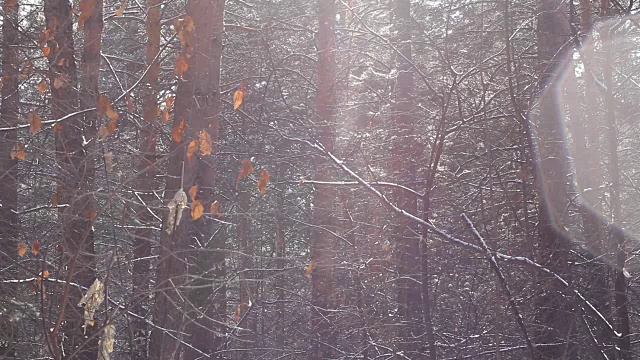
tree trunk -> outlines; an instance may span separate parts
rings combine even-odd
[[[147,34],[146,55],[146,65],[150,68],[145,76],[143,88],[143,115],[144,125],[140,131],[140,157],[137,163],[138,177],[136,187],[138,195],[142,202],[136,216],[139,223],[134,235],[133,295],[133,311],[137,314],[147,318],[150,267],[151,245],[153,234],[152,225],[156,222],[150,207],[154,204],[156,185],[155,181],[156,171],[156,149],[158,122],[158,81],[160,65],[156,58],[160,50],[161,0],[147,0],[146,30]],[[132,358],[142,360],[147,359],[148,327],[144,319],[133,318],[132,323],[133,342]]]
[[[334,213],[336,194],[330,186],[317,184],[313,196],[313,222],[315,226],[312,231],[311,248],[311,260],[314,265],[311,281],[312,285],[311,348],[310,359],[316,360],[332,358],[334,354],[333,348],[336,343],[336,333],[332,321],[333,315],[331,311],[335,305],[333,270],[335,259],[335,238],[326,229],[330,228],[335,224]],[[316,129],[319,141],[327,151],[333,152],[335,115],[335,109],[337,102],[336,93],[336,59],[335,54],[336,36],[335,29],[336,7],[335,0],[318,0],[318,14],[319,26],[317,40],[318,57],[317,68],[318,83],[316,99]],[[323,159],[316,159],[314,180],[321,181],[329,181],[333,177],[332,165]]]
[[[608,90],[604,91],[604,98],[605,108],[608,166],[609,178],[610,204],[612,212],[612,218],[610,232],[610,236],[614,243],[616,251],[614,296],[617,331],[621,334],[618,346],[621,359],[628,360],[632,359],[630,333],[630,323],[628,306],[627,281],[624,271],[627,258],[626,245],[626,239],[622,217],[620,169],[618,151],[618,126],[616,118],[616,101],[614,94],[613,68],[615,60],[613,56],[615,52],[615,39],[611,33],[611,29],[607,26],[602,26],[601,32],[604,54],[603,74],[605,85]],[[603,9],[607,10],[607,1],[603,1]]]
[[[171,331],[185,331],[185,343],[183,360],[196,359],[206,354],[212,358],[221,357],[217,352],[222,348],[226,310],[226,288],[221,280],[224,276],[224,240],[219,237],[213,238],[214,228],[211,214],[206,214],[193,222],[187,208],[180,223],[169,235],[166,219],[161,239],[162,248],[160,261],[158,265],[158,286],[154,311],[154,322]],[[185,145],[191,142],[204,139],[205,145],[212,147],[217,143],[218,126],[221,115],[221,102],[219,85],[222,48],[224,0],[190,0],[187,4],[184,22],[193,21],[193,34],[185,33],[182,56],[187,59],[188,68],[177,88],[174,119],[174,128],[184,121],[188,130],[183,137],[172,143],[169,164],[169,176],[166,183],[165,200],[171,200],[180,188],[187,193],[192,186],[199,185],[195,199],[201,202],[205,210],[215,201],[214,189],[216,176],[213,158],[200,141],[200,151],[192,156],[186,156]],[[155,330],[151,335],[151,359],[179,359],[181,352],[180,342],[163,331]],[[183,289],[187,272],[187,263],[191,281],[188,285],[195,290],[188,292]],[[188,315],[188,325],[183,323],[184,314]]]
[[[538,176],[536,180],[539,187],[539,240],[538,257],[541,264],[570,281],[571,269],[569,265],[570,241],[564,230],[569,190],[569,161],[564,141],[563,124],[563,111],[558,94],[560,88],[555,77],[566,69],[570,45],[570,32],[567,7],[560,0],[542,0],[539,4],[538,27],[538,51],[542,69],[540,78],[538,140]],[[571,304],[563,295],[563,289],[555,280],[544,276],[541,280],[541,288],[544,293],[539,300],[538,309],[538,319],[542,327],[535,336],[543,359],[570,359],[576,356],[576,347],[571,339],[574,328],[574,316]]]
[[[85,120],[91,123],[93,115],[89,115],[86,120],[83,116],[75,116],[60,124],[56,131],[56,158],[59,169],[58,174],[59,192],[58,201],[59,209],[63,230],[63,239],[61,246],[63,264],[61,268],[67,270],[66,279],[88,288],[95,280],[95,257],[92,226],[96,213],[95,201],[89,192],[94,174],[92,154],[86,153],[93,149],[94,141],[83,145],[83,136],[91,136],[96,133],[85,125]],[[73,18],[70,5],[67,0],[45,0],[45,13],[47,28],[52,31],[52,40],[48,41],[48,45],[51,49],[48,58],[50,66],[49,75],[52,96],[51,103],[53,117],[57,119],[77,111],[79,97],[78,93],[77,70],[74,57],[73,30]],[[83,309],[77,306],[82,296],[82,292],[74,286],[64,283],[65,290],[60,298],[61,316],[52,333],[52,338],[57,338],[60,324],[63,324],[64,338],[63,346],[65,356],[72,356],[76,359],[95,359],[97,355],[97,338],[91,336],[94,328],[89,326],[83,330],[84,318]],[[102,10],[100,1],[99,11],[100,15],[92,14],[85,24],[85,37],[101,34]],[[83,70],[87,69],[96,50],[90,43],[83,52]],[[83,88],[98,79],[88,72],[83,75]],[[83,98],[84,105],[89,99]],[[97,49],[99,58],[99,43]]]
[[[416,162],[418,154],[414,147],[415,120],[411,113],[413,109],[414,83],[412,64],[411,8],[409,0],[394,0],[394,21],[397,32],[397,47],[400,54],[396,54],[396,65],[398,72],[395,88],[394,123],[396,127],[393,146],[394,156],[393,172],[397,181],[411,187],[417,176]],[[399,336],[399,345],[405,356],[413,357],[418,355],[423,331],[423,311],[429,311],[427,304],[422,302],[421,291],[428,290],[428,283],[424,289],[414,285],[420,282],[420,275],[422,270],[429,271],[426,267],[421,270],[421,262],[420,238],[417,234],[416,225],[398,215],[394,232],[394,239],[399,279],[397,283],[399,316],[402,323]],[[415,196],[402,190],[395,190],[395,196],[398,206],[413,214],[417,214],[417,200]],[[423,255],[427,256],[426,249]],[[428,262],[427,257],[423,261]]]
[[[255,299],[257,292],[257,288],[251,274],[252,274],[254,251],[254,243],[250,236],[249,228],[250,194],[247,183],[238,184],[239,193],[237,233],[237,237],[240,243],[242,251],[241,260],[239,297],[240,301],[240,311],[239,315],[242,320],[238,325],[242,329],[239,333],[241,340],[242,348],[250,350],[255,346],[256,334],[257,333],[256,320]],[[245,353],[250,357],[251,351]]]
[[[11,157],[11,152],[17,144],[17,131],[8,131],[0,134],[0,264],[5,264],[5,270],[0,279],[7,280],[14,277],[17,273],[11,265],[16,259],[19,232],[17,211],[18,205],[17,178],[18,170],[18,160]],[[20,62],[18,44],[18,19],[19,7],[17,2],[13,0],[5,0],[3,4],[2,47],[2,70],[4,77],[2,89],[2,100],[0,110],[0,127],[12,127],[19,124],[19,93],[18,66]],[[12,358],[16,356],[17,330],[16,323],[11,320],[11,311],[3,305],[16,296],[16,286],[0,282],[0,293],[4,300],[0,301],[0,354],[0,358]]]

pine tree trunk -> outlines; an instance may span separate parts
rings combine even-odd
[[[156,165],[156,150],[158,122],[158,82],[160,63],[156,58],[160,50],[161,0],[147,0],[146,30],[147,34],[146,53],[146,65],[149,69],[145,76],[143,88],[143,119],[145,124],[140,131],[140,157],[137,163],[138,178],[136,186],[139,198],[144,202],[139,208],[136,217],[139,223],[134,235],[133,295],[134,313],[147,318],[150,268],[151,244],[153,236],[152,226],[156,220],[152,213],[151,205],[155,203],[155,193],[156,188],[155,177],[157,172]],[[147,343],[149,335],[148,327],[144,319],[132,319],[133,344],[132,358],[142,360],[147,359]]]
[[[331,311],[334,307],[334,283],[333,274],[335,258],[335,238],[324,229],[330,228],[335,225],[334,210],[336,199],[335,192],[330,186],[317,184],[313,196],[313,222],[315,226],[312,231],[311,260],[314,265],[311,280],[312,289],[311,342],[311,353],[309,358],[315,360],[332,358],[334,354],[333,348],[336,343],[336,333],[332,321],[333,315]],[[335,52],[336,38],[335,29],[336,7],[335,0],[318,0],[318,16],[319,26],[317,38],[318,59],[317,66],[318,85],[316,99],[316,111],[317,115],[315,119],[318,139],[327,151],[333,152],[334,137],[335,109],[337,102],[336,93],[336,63]],[[316,159],[314,180],[319,181],[330,181],[332,177],[332,166],[325,159]]]
[[[17,272],[7,265],[13,263],[16,259],[19,232],[17,211],[18,205],[17,177],[18,171],[18,160],[11,157],[11,152],[17,144],[17,131],[7,131],[0,133],[0,264],[6,264],[8,269],[0,276],[0,280],[6,280],[14,277]],[[3,5],[2,46],[2,70],[4,77],[2,89],[2,99],[0,110],[0,128],[12,127],[19,124],[19,93],[18,66],[20,62],[18,44],[18,19],[19,7],[17,2],[13,0],[5,0]],[[16,334],[17,328],[15,322],[10,320],[11,312],[1,304],[7,304],[6,300],[10,300],[16,296],[16,287],[10,284],[0,282],[0,295],[5,300],[0,300],[0,358],[12,358],[16,356],[17,339]]]
[[[557,85],[555,76],[565,70],[567,65],[567,55],[570,49],[570,33],[567,8],[560,0],[542,0],[539,4],[538,27],[538,49],[542,72],[540,79],[541,89],[539,95],[538,152],[539,162],[537,183],[539,187],[539,241],[538,258],[540,263],[564,278],[570,281],[571,269],[569,265],[570,243],[569,238],[564,232],[563,220],[566,216],[570,179],[569,160],[564,140],[563,126],[564,120],[558,92],[561,87]],[[571,304],[564,296],[563,289],[556,280],[543,276],[540,287],[543,292],[538,304],[538,320],[542,326],[535,335],[542,359],[573,359],[576,354],[576,347],[571,338],[574,330],[574,316]]]
[[[212,238],[214,231],[212,215],[205,214],[194,222],[186,208],[181,222],[171,234],[167,233],[167,210],[161,240],[162,247],[158,271],[156,302],[154,306],[154,322],[165,329],[185,332],[184,341],[190,345],[183,347],[185,360],[201,358],[203,353],[215,358],[222,356],[216,352],[222,349],[226,308],[226,288],[221,281],[225,274],[224,257],[224,240],[219,237]],[[193,185],[199,185],[195,199],[201,202],[205,210],[209,209],[215,198],[216,173],[213,157],[202,153],[202,142],[198,152],[191,157],[187,157],[185,146],[193,140],[208,138],[207,143],[216,151],[221,105],[219,84],[222,46],[224,0],[190,0],[186,6],[186,13],[193,21],[194,33],[186,36],[182,55],[187,59],[188,69],[178,84],[175,103],[174,128],[184,121],[188,130],[180,141],[172,141],[165,195],[165,201],[169,201],[180,188],[187,193]],[[152,359],[179,359],[181,352],[181,343],[161,330],[153,330],[150,347]],[[183,284],[192,287],[193,291],[185,291]],[[187,270],[191,281],[186,283]],[[186,314],[189,322],[183,322]],[[195,239],[190,248],[190,239]]]

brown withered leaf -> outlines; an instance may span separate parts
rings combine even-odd
[[[39,253],[41,249],[41,246],[39,240],[35,240],[32,244],[31,249],[32,254],[35,256],[37,256]]]
[[[203,156],[207,156],[212,154],[212,143],[211,137],[207,131],[203,129],[198,133],[199,143],[200,152]]]
[[[204,214],[204,207],[201,201],[200,200],[196,200],[192,202],[191,210],[191,214],[192,220],[196,221],[197,220]]]
[[[10,154],[11,159],[15,159],[22,160],[26,159],[25,144],[21,143],[17,143],[12,150]]]
[[[182,142],[184,135],[186,131],[186,123],[184,119],[183,118],[174,128],[172,132],[172,137],[175,142]]]
[[[261,171],[260,177],[257,184],[259,190],[261,194],[265,194],[266,192],[266,186],[270,179],[270,175],[268,171],[266,169]]]
[[[233,106],[234,110],[238,109],[242,104],[243,103],[244,91],[241,89],[239,89],[235,91],[233,98]]]
[[[32,134],[34,134],[34,135],[38,133],[40,129],[42,124],[41,117],[39,114],[34,113],[31,113],[27,114],[28,121],[30,125],[30,129]]]
[[[197,151],[198,145],[196,140],[192,140],[188,143],[187,147],[187,151],[186,155],[188,160],[191,160],[193,157],[196,151]]]
[[[22,241],[17,244],[17,252],[20,257],[24,257],[28,249],[28,245],[23,241]]]
[[[37,87],[40,94],[44,94],[47,90],[48,88],[48,84],[46,80],[44,79],[42,79],[38,84],[38,86]]]
[[[184,56],[180,55],[179,54],[176,58],[175,65],[175,71],[176,75],[180,78],[183,78],[184,73],[185,74],[189,67],[187,62]]]
[[[198,185],[194,185],[189,189],[188,194],[192,201],[196,201],[195,200],[197,193],[198,189]]]
[[[252,162],[248,159],[243,159],[241,164],[241,169],[237,176],[237,180],[239,180],[246,177],[250,174],[253,173],[254,169]]]

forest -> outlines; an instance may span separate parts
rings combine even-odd
[[[346,359],[498,359],[571,359],[630,360],[640,357],[640,218],[640,81],[640,4],[629,0],[0,0],[0,359],[55,360]]]

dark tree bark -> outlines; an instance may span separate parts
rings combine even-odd
[[[220,280],[224,277],[224,240],[219,237],[213,238],[214,229],[212,215],[206,214],[194,221],[186,209],[179,225],[170,234],[166,231],[168,223],[166,214],[161,241],[162,247],[160,261],[158,265],[158,286],[154,311],[154,321],[165,329],[185,332],[185,341],[190,346],[184,346],[184,359],[196,359],[206,354],[212,358],[221,357],[218,351],[222,349],[226,308],[226,288]],[[201,142],[199,152],[190,157],[186,155],[185,144],[205,138],[209,146],[214,147],[217,142],[219,120],[221,116],[220,79],[220,65],[222,50],[224,0],[190,0],[186,6],[186,14],[193,22],[193,34],[186,33],[182,55],[187,59],[188,69],[179,83],[176,95],[174,121],[174,129],[184,121],[188,129],[180,140],[172,143],[169,164],[169,176],[166,183],[165,200],[169,202],[180,189],[186,193],[194,185],[198,185],[198,191],[195,198],[208,210],[215,199],[216,174],[213,157],[205,152]],[[181,352],[180,342],[163,331],[156,330],[151,334],[151,359],[179,359]],[[195,290],[187,292],[182,285],[188,285]],[[190,281],[186,284],[187,263]],[[183,323],[186,315],[188,323]]]
[[[395,98],[393,122],[395,141],[393,145],[394,159],[392,166],[394,176],[399,182],[411,187],[417,176],[417,152],[415,146],[415,120],[412,114],[414,102],[414,76],[411,62],[412,58],[411,9],[409,0],[394,0],[394,21],[397,32],[397,39],[399,54],[396,54],[396,64],[398,71],[395,87]],[[395,247],[399,280],[397,282],[399,316],[402,323],[399,336],[399,348],[409,357],[416,356],[421,347],[420,338],[423,333],[423,316],[422,289],[414,284],[420,283],[421,265],[420,237],[415,224],[399,216],[394,230],[393,241]],[[402,190],[396,190],[394,195],[399,207],[413,214],[417,213],[417,197]],[[428,264],[428,258],[424,257],[424,261]],[[424,289],[428,290],[428,283]],[[427,256],[426,249],[424,255]]]
[[[95,281],[95,257],[92,226],[97,211],[93,197],[89,192],[94,174],[92,151],[94,147],[94,141],[83,144],[83,136],[95,136],[95,130],[90,128],[91,119],[94,115],[88,114],[89,124],[85,125],[85,116],[75,116],[60,124],[56,132],[56,154],[59,188],[58,205],[62,205],[59,210],[63,229],[63,239],[61,243],[62,265],[67,280],[88,287]],[[79,100],[76,62],[74,58],[73,29],[73,19],[70,4],[65,0],[45,0],[45,13],[47,28],[54,34],[48,44],[51,50],[48,56],[51,91],[52,114],[55,119],[76,112]],[[91,336],[94,328],[90,326],[83,330],[84,318],[83,309],[77,306],[82,296],[82,291],[68,283],[62,285],[65,289],[61,292],[60,303],[60,315],[52,332],[52,338],[57,339],[61,324],[64,334],[64,353],[77,359],[95,359],[97,355],[97,338]],[[101,35],[102,13],[102,1],[96,1],[94,13],[86,20],[84,28],[91,41],[98,41],[97,48],[95,44],[88,43],[83,52],[83,71],[96,60],[96,54],[99,62],[100,41],[93,36]],[[84,72],[83,77],[83,88],[97,82],[96,73]],[[91,71],[97,71],[98,67],[95,63]],[[88,98],[83,97],[83,104],[87,104]],[[90,106],[96,106],[95,100]],[[56,352],[61,350],[56,346]]]
[[[156,58],[160,50],[161,0],[147,0],[146,32],[147,36],[146,51],[146,64],[149,68],[143,81],[143,116],[144,124],[140,132],[140,157],[137,163],[138,178],[136,187],[139,197],[143,203],[139,208],[136,215],[139,223],[134,235],[133,295],[134,313],[146,317],[148,310],[148,301],[151,247],[153,232],[152,227],[155,222],[151,207],[155,202],[155,194],[156,186],[155,177],[157,172],[156,165],[156,149],[158,125],[158,96],[159,86],[158,82],[160,63]],[[148,327],[144,319],[132,319],[133,344],[132,359],[147,359]]]
[[[541,65],[538,124],[538,172],[536,181],[539,187],[539,230],[538,262],[565,278],[570,279],[571,269],[569,265],[571,244],[564,231],[564,221],[567,216],[566,211],[569,199],[570,179],[569,160],[564,140],[563,125],[563,112],[558,93],[561,89],[555,76],[566,70],[570,45],[570,31],[567,8],[560,0],[540,0],[538,12],[538,53]],[[538,320],[541,326],[536,335],[540,356],[544,359],[570,359],[576,356],[576,347],[571,339],[574,328],[574,316],[571,303],[564,296],[562,287],[553,279],[542,277],[540,286],[543,292],[538,304]]]
[[[334,283],[333,274],[335,258],[335,238],[327,230],[335,225],[334,211],[336,200],[335,191],[328,185],[316,184],[313,196],[313,219],[314,225],[311,242],[311,260],[314,266],[311,281],[312,289],[311,342],[311,353],[309,358],[316,360],[332,358],[336,341],[336,333],[331,320],[334,316],[331,312],[335,305]],[[336,39],[335,25],[336,11],[336,5],[335,0],[318,0],[318,17],[319,25],[317,37],[318,60],[317,65],[318,84],[316,98],[316,113],[315,122],[317,138],[325,149],[330,152],[334,152],[334,140],[335,108],[337,103],[336,90],[336,57],[335,53]],[[318,181],[331,181],[333,172],[332,166],[327,160],[316,158],[314,179]]]
[[[16,130],[0,133],[0,262],[6,268],[0,280],[9,279],[15,276],[17,271],[11,264],[16,260],[19,231],[17,179],[18,169],[18,159],[12,159],[11,152],[18,143]],[[19,124],[19,91],[18,66],[20,62],[18,43],[18,19],[19,7],[16,0],[5,0],[3,4],[2,45],[2,73],[3,77],[2,100],[0,107],[0,127],[12,127]],[[9,301],[16,296],[16,287],[10,284],[0,282],[0,294],[4,300],[0,301],[0,358],[12,358],[16,356],[17,332],[17,324],[10,320],[11,314],[8,305]]]

